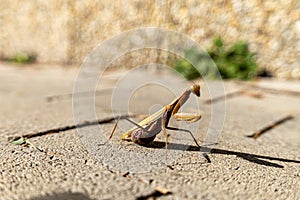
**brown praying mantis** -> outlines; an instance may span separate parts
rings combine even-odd
[[[200,85],[194,83],[190,88],[184,91],[179,97],[175,98],[172,102],[150,116],[141,121],[142,122],[136,123],[128,118],[124,118],[135,125],[135,126],[122,135],[121,140],[132,141],[135,143],[142,145],[147,145],[155,139],[156,135],[163,131],[166,141],[166,150],[168,147],[168,139],[167,130],[181,131],[189,133],[200,150],[200,146],[191,131],[184,129],[177,128],[169,126],[169,122],[172,117],[180,121],[195,122],[201,119],[201,114],[179,113],[178,112],[181,107],[189,98],[191,93],[195,94],[198,97],[200,97]],[[104,144],[106,144],[112,137],[115,131],[120,118],[119,118],[113,129],[113,130],[109,138]],[[206,154],[204,157],[209,161]]]

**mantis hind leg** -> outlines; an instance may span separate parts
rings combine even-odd
[[[101,146],[107,144],[112,137],[120,120],[121,118],[121,116],[120,116],[115,124],[113,129],[110,135],[110,137],[103,143],[98,145]]]
[[[177,131],[181,131],[189,133],[193,139],[199,149],[199,151],[201,147],[198,143],[194,136],[190,130],[184,129],[174,127],[170,127],[169,126],[165,127],[165,129]],[[211,163],[211,161],[207,154],[208,153],[202,153],[203,157],[207,160],[208,163]]]
[[[174,127],[172,127],[166,126],[168,127],[164,127],[167,129],[177,131],[181,131],[189,133],[198,147],[201,148],[201,147],[198,143],[191,131],[190,131],[186,129],[182,129]]]
[[[166,129],[167,128],[163,125],[162,125],[162,129],[165,137],[165,142],[166,156],[166,160],[167,162],[167,157],[168,143],[168,135]],[[164,124],[165,124],[165,120],[166,119],[162,118],[162,124]]]

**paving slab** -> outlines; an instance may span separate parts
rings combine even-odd
[[[145,199],[296,199],[300,199],[300,151],[300,124],[300,97],[292,93],[268,91],[266,87],[280,91],[293,87],[293,91],[298,91],[296,82],[276,80],[262,80],[250,82],[225,81],[224,85],[226,94],[237,92],[232,96],[227,96],[225,121],[222,132],[217,139],[217,144],[209,144],[212,149],[209,155],[211,163],[207,163],[191,139],[180,133],[170,132],[170,144],[167,154],[170,167],[163,165],[158,168],[146,168],[149,164],[137,157],[131,157],[131,151],[146,158],[159,158],[158,163],[165,164],[164,136],[160,134],[151,147],[145,147],[119,140],[124,129],[132,126],[124,120],[121,121],[114,136],[108,144],[102,147],[98,145],[109,136],[115,123],[109,123],[85,127],[87,135],[81,134],[75,129],[28,139],[36,148],[8,143],[10,137],[39,132],[74,124],[72,101],[73,85],[78,72],[77,68],[68,69],[61,66],[15,66],[5,63],[0,63],[0,104],[0,121],[1,170],[0,179],[0,195],[2,199]],[[112,97],[120,106],[127,96],[130,86],[117,86],[121,89],[114,98],[115,86],[127,78],[122,71],[107,73],[101,80],[101,85],[95,93],[97,118],[101,119],[129,111],[138,114],[149,114],[162,105],[168,103],[190,83],[184,81],[178,82],[178,78],[168,72],[147,71],[149,79],[156,78],[172,85],[177,84],[172,90],[157,86],[148,86],[142,90],[136,90],[126,108],[111,107]],[[207,100],[219,96],[210,96],[205,83],[201,82],[203,96],[199,99],[191,97],[191,103],[184,106],[184,111],[195,112],[202,111],[203,115],[198,127],[191,127],[198,141],[203,141],[211,122],[212,110],[225,103],[221,100],[208,104]],[[245,137],[288,115],[294,118],[274,127],[256,139]],[[140,163],[140,167],[146,169],[143,173],[132,170],[128,166]],[[123,171],[114,166],[118,159],[122,160]],[[166,189],[169,193],[161,193],[157,187]],[[216,88],[215,82],[210,84],[211,89]],[[94,127],[96,131],[89,132],[89,127]],[[199,108],[195,106],[194,102],[199,103]],[[139,75],[132,73],[139,80]],[[260,87],[253,88],[253,83]],[[132,81],[132,86],[138,82]],[[132,119],[139,121],[139,117]]]

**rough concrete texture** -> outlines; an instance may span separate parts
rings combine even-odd
[[[13,0],[9,1],[0,0],[0,13],[0,56],[10,57],[20,52],[36,53],[39,62],[81,63],[85,56],[101,42],[106,39],[132,29],[143,27],[160,27],[180,32],[189,36],[206,48],[210,47],[212,38],[221,35],[229,44],[238,40],[248,40],[251,48],[257,55],[260,66],[272,70],[277,77],[300,79],[299,59],[300,47],[300,4],[298,0],[263,1],[259,0],[241,1],[232,0],[228,1],[221,0],[215,1],[201,1],[193,0],[176,2],[172,1],[113,1],[77,1],[71,0],[67,1],[57,0],[49,2],[40,0],[28,1]]]
[[[77,68],[65,68],[57,66],[12,66],[5,63],[0,63],[0,93],[1,97],[0,154],[0,193],[1,199],[141,199],[217,199],[300,199],[300,165],[300,138],[299,133],[300,111],[299,82],[271,80],[261,80],[243,83],[233,81],[225,82],[226,93],[242,90],[245,92],[235,96],[228,96],[226,102],[226,116],[223,130],[217,144],[212,146],[212,150],[209,156],[211,163],[207,163],[200,155],[196,146],[190,141],[186,150],[168,167],[164,166],[154,171],[142,173],[133,173],[129,170],[118,171],[102,163],[94,153],[75,129],[31,138],[29,141],[44,153],[30,146],[15,145],[8,142],[9,137],[42,131],[73,124],[72,99],[70,95],[77,72]],[[155,154],[163,148],[164,138],[162,134],[155,140],[155,144],[149,147],[142,147],[126,141],[118,141],[122,131],[118,128],[116,134],[105,148],[111,146],[117,147],[122,151],[133,151],[142,154]],[[155,101],[166,104],[174,97],[172,93],[159,92],[160,98],[151,97],[158,94],[156,88],[148,88],[146,97],[143,93],[137,93],[133,100],[135,111],[143,113],[148,111],[140,101],[144,98],[147,106]],[[199,100],[200,107],[204,112],[200,125],[199,130],[195,135],[199,142],[203,141],[205,127],[209,126],[210,116],[210,111],[213,105],[205,103],[208,98],[207,89],[203,85],[202,96]],[[96,108],[99,119],[112,115],[109,104],[110,92],[96,94]],[[256,131],[287,115],[291,114],[294,118],[283,123],[266,132],[256,140],[246,137]],[[104,77],[105,87],[112,88],[123,72],[110,72]],[[108,136],[115,123],[108,123],[99,126]],[[184,144],[180,143],[169,147],[168,154],[179,150]],[[149,71],[152,76],[163,78],[168,75]],[[170,143],[176,143],[175,133],[170,131]],[[168,194],[158,193],[157,187],[168,190]],[[139,161],[134,157],[124,161],[130,163]],[[261,89],[253,89],[253,84]],[[222,104],[220,100],[213,104]],[[285,92],[293,89],[294,93]],[[183,134],[177,134],[178,138]],[[162,155],[161,160],[166,159]]]

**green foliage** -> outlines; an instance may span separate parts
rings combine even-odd
[[[235,43],[229,47],[225,47],[223,43],[221,38],[214,39],[214,44],[213,48],[208,52],[216,64],[223,78],[227,79],[228,78],[235,78],[245,80],[252,78],[256,74],[257,66],[254,56],[255,54],[250,51],[248,47],[248,43],[243,41],[239,41]]]
[[[213,40],[213,47],[207,53],[194,49],[190,49],[186,50],[184,55],[186,59],[182,59],[176,62],[174,66],[175,70],[182,74],[185,77],[190,80],[198,77],[201,75],[211,79],[215,79],[219,77],[219,71],[222,78],[227,79],[233,78],[245,80],[250,79],[256,75],[257,65],[254,56],[255,54],[251,52],[248,47],[248,43],[243,41],[239,41],[228,47],[224,45],[223,40],[219,37]],[[218,70],[213,66],[213,61],[217,66]],[[191,64],[193,62],[194,66]]]
[[[18,63],[32,63],[36,61],[36,56],[35,54],[20,53],[16,54],[16,55],[12,57],[7,59],[8,61]]]
[[[206,52],[197,50],[195,49],[189,49],[184,52],[184,56],[185,58],[180,60],[175,63],[174,68],[177,71],[183,75],[183,76],[189,80],[194,79],[201,76],[205,76],[213,79],[218,76],[217,75],[217,71],[216,69],[211,67],[213,65],[212,61],[210,57]]]

